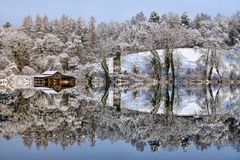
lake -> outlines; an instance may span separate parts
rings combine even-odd
[[[226,159],[237,160],[240,158],[240,133],[239,118],[240,108],[239,85],[202,85],[198,84],[192,85],[176,84],[178,85],[146,83],[136,83],[130,86],[118,85],[108,87],[100,86],[91,89],[78,85],[73,88],[63,90],[57,94],[51,94],[38,90],[28,89],[16,90],[9,93],[1,93],[0,130],[0,160],[12,159],[83,159],[200,159],[215,159],[222,160]]]

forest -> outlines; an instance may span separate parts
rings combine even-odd
[[[150,147],[151,152],[155,152],[159,150],[176,151],[181,148],[185,151],[192,147],[198,150],[206,150],[213,146],[220,150],[226,146],[235,151],[240,152],[239,90],[240,74],[240,10],[229,17],[219,14],[214,17],[204,13],[200,13],[191,18],[186,12],[180,15],[171,12],[166,14],[153,11],[150,15],[146,16],[142,11],[124,22],[111,21],[107,22],[98,22],[92,16],[87,23],[80,18],[74,19],[66,15],[52,20],[46,15],[26,16],[20,26],[13,26],[10,22],[6,22],[0,29],[0,80],[0,84],[5,84],[0,94],[1,109],[0,114],[0,137],[9,141],[20,136],[23,145],[29,149],[34,148],[47,150],[48,145],[56,144],[64,149],[84,146],[87,142],[93,147],[97,145],[104,147],[98,140],[111,142],[111,147],[122,141],[131,145],[139,151],[144,152]],[[43,88],[34,86],[34,76],[47,70],[54,70],[74,76],[78,80],[75,87],[65,89],[55,94],[45,93]],[[185,83],[187,79],[194,79],[195,81]],[[217,83],[211,83],[216,77]],[[226,84],[221,82],[231,82]]]
[[[170,68],[174,78],[174,68],[177,64],[176,59],[174,62],[173,49],[178,48],[192,48],[199,47],[208,51],[201,57],[205,65],[206,79],[211,79],[211,74],[214,66],[219,74],[219,62],[217,62],[219,55],[224,54],[226,51],[234,55],[239,55],[240,35],[240,10],[230,17],[228,17],[218,14],[214,17],[204,13],[197,14],[194,18],[190,19],[186,12],[180,15],[174,13],[160,14],[153,11],[147,18],[142,11],[131,18],[131,19],[124,22],[119,22],[113,21],[96,23],[95,17],[91,17],[88,22],[84,22],[80,17],[75,20],[66,15],[50,21],[46,15],[42,16],[38,15],[34,18],[30,16],[26,16],[20,26],[13,26],[8,21],[0,29],[0,51],[1,55],[0,62],[0,69],[7,74],[27,74],[38,73],[47,70],[71,71],[77,69],[80,65],[84,65],[88,63],[104,62],[105,58],[112,57],[118,50],[121,51],[121,55],[126,55],[146,51],[151,51],[154,56],[153,60],[158,74],[158,79],[160,79],[159,70],[162,64],[158,62],[159,58],[155,51],[161,49],[166,50],[164,58],[164,72],[168,73]]]

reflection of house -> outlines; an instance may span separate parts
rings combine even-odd
[[[0,71],[0,87],[5,87],[7,85],[7,81],[6,78],[5,80],[6,76],[3,72]]]
[[[62,90],[62,89],[69,88],[75,86],[75,78],[71,76],[63,75],[60,72],[56,71],[46,71],[40,75],[34,76],[34,87],[43,87],[52,88],[54,90],[58,92]]]

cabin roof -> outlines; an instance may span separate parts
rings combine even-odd
[[[33,77],[49,77],[51,75],[36,75]]]
[[[59,71],[51,71],[49,70],[44,72],[43,71],[42,75],[52,75],[58,72]]]

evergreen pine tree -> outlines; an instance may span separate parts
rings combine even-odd
[[[187,26],[189,26],[190,22],[190,20],[187,13],[188,12],[184,12],[181,17],[181,21],[182,25]]]
[[[12,26],[10,23],[11,22],[6,22],[3,26],[3,28],[8,28]]]
[[[30,15],[25,17],[24,17],[22,25],[22,29],[26,34],[30,35],[32,33],[33,25],[32,17]]]
[[[149,22],[159,23],[160,21],[160,17],[158,13],[154,11],[150,14]]]

